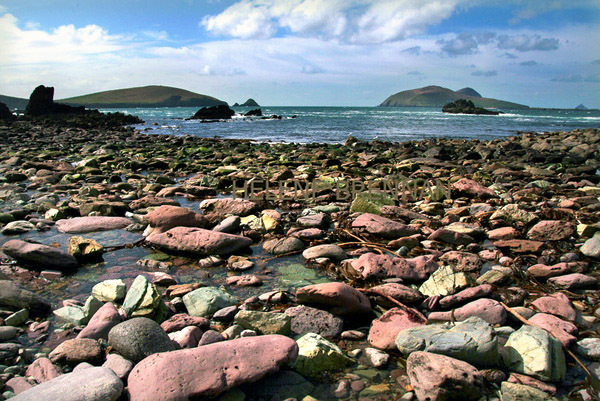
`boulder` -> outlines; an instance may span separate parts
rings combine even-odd
[[[442,108],[442,112],[446,113],[459,114],[464,114],[487,115],[498,115],[502,112],[495,111],[491,111],[484,108],[478,107],[474,105],[473,101],[465,99],[458,99],[450,103],[445,104]]]
[[[213,397],[242,384],[253,382],[277,372],[282,367],[294,361],[298,354],[298,346],[294,340],[280,335],[266,335],[268,336],[249,337],[206,345],[200,347],[156,354],[149,357],[135,366],[128,379],[128,388],[131,401],[152,400],[157,399],[168,400],[203,399]]]
[[[83,362],[94,363],[98,363],[103,359],[104,355],[102,348],[96,340],[88,338],[76,338],[67,340],[58,345],[48,356],[51,362],[59,364],[67,364],[73,366]]]
[[[378,349],[387,350],[396,349],[395,341],[398,334],[404,330],[413,327],[421,326],[427,324],[427,318],[415,309],[409,308],[400,308],[396,307],[389,310],[380,317],[374,320],[371,325],[368,337],[368,341],[370,345]]]
[[[235,112],[229,106],[225,105],[216,105],[218,106],[203,107],[196,112],[190,119],[213,120],[218,120],[231,119]]]
[[[316,333],[308,333],[296,338],[299,350],[297,359],[294,363],[293,368],[305,377],[309,377],[316,378],[322,375],[322,373],[330,371],[339,371],[350,365],[354,364],[354,360],[345,355],[339,347]]]
[[[14,235],[26,233],[36,229],[35,225],[28,221],[23,220],[14,221],[10,222],[3,227],[0,231],[3,235]]]
[[[109,302],[120,301],[125,297],[126,293],[126,286],[124,282],[120,279],[113,279],[109,280],[105,280],[95,285],[92,289],[92,295],[97,299],[103,302]]]
[[[106,356],[106,360],[102,366],[111,369],[121,380],[125,380],[135,365],[130,361],[115,353],[111,353]]]
[[[124,357],[134,362],[138,362],[150,355],[161,352],[173,351],[174,346],[170,339],[163,329],[153,320],[143,317],[138,317],[123,322],[113,327],[110,331],[108,337],[109,344],[118,353]]]
[[[16,116],[12,113],[5,103],[0,102],[0,121],[7,123],[8,123],[12,122],[16,120]]]
[[[45,245],[18,240],[11,240],[2,245],[2,251],[19,262],[29,265],[37,269],[42,270],[46,269],[64,271],[71,271],[78,266],[77,260],[71,255],[57,248]]]
[[[356,230],[384,238],[389,239],[394,239],[400,237],[408,236],[419,233],[416,229],[405,224],[377,215],[370,213],[363,213],[352,222],[352,228]]]
[[[410,383],[414,390],[418,400],[444,401],[449,400],[479,400],[484,390],[483,378],[480,372],[470,364],[450,357],[427,352],[417,351],[408,356],[406,368]]]
[[[164,233],[150,235],[146,240],[149,244],[169,251],[189,253],[200,255],[224,255],[234,253],[249,247],[252,243],[251,239],[246,237],[213,231],[200,228],[180,227],[176,227],[171,229]]]
[[[352,287],[344,283],[334,282],[329,283],[315,284],[299,288],[296,293],[297,302],[301,304],[316,305],[328,310],[332,313],[340,316],[349,315],[358,315],[371,313],[370,302],[366,296]]]
[[[8,280],[0,280],[0,305],[17,309],[26,308],[32,316],[46,316],[52,309],[50,303],[44,298],[32,292],[21,287],[12,281]]]
[[[101,260],[104,249],[96,240],[90,239],[86,239],[82,237],[77,236],[73,236],[69,238],[68,247],[68,253],[75,257],[79,261],[83,262],[88,261]]]
[[[47,401],[59,400],[64,401],[116,401],[120,397],[123,390],[123,383],[115,374],[112,370],[104,367],[94,367],[85,369],[62,375],[47,381],[21,393],[12,399],[15,401],[28,401],[32,400]]]
[[[84,217],[77,217],[69,219],[64,219],[56,221],[56,227],[59,231],[72,234],[77,233],[83,233],[114,230],[119,229],[123,229],[133,223],[133,221],[125,217],[105,216],[86,216]]]
[[[286,309],[285,314],[291,316],[291,336],[299,336],[310,332],[318,334],[326,338],[332,338],[341,334],[343,327],[343,320],[339,317],[325,311],[307,306],[302,305]]]
[[[183,301],[190,315],[200,317],[206,317],[210,316],[220,309],[233,305],[238,301],[235,298],[226,292],[215,287],[202,287],[190,292],[183,296]]]

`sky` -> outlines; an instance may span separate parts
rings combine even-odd
[[[254,98],[260,105],[295,106],[375,106],[396,92],[436,84],[455,90],[470,86],[484,96],[540,107],[571,108],[581,103],[589,107],[600,108],[600,0],[186,0],[0,0],[0,94],[27,98],[37,85],[55,86],[55,99],[114,89],[150,85],[173,86],[216,97],[232,104]]]

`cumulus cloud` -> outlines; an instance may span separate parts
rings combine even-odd
[[[468,32],[464,32],[448,39],[441,39],[437,42],[441,47],[441,51],[450,56],[456,56],[474,54],[479,51],[479,46],[488,45],[494,46],[501,50],[513,50],[521,52],[534,51],[550,51],[559,49],[559,40],[556,38],[544,38],[538,34],[528,34],[526,33],[514,35],[505,34],[499,35],[492,32],[478,32],[474,33]],[[508,58],[516,58],[507,51],[504,55]]]
[[[436,42],[441,45],[441,50],[449,55],[453,56],[462,55],[473,54],[478,51],[478,42],[476,37],[474,34],[463,32],[456,37],[448,40],[442,39]]]
[[[495,70],[478,70],[471,73],[472,76],[489,77],[497,76],[498,74],[499,73]]]
[[[546,51],[557,50],[559,47],[559,40],[555,38],[543,38],[538,34],[527,35],[526,33],[521,35],[502,35],[498,36],[498,48],[506,50],[515,50],[520,52],[535,51]]]

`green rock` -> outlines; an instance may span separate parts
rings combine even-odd
[[[501,401],[548,401],[552,399],[548,394],[541,390],[525,385],[515,383],[505,382],[501,382]]]
[[[183,296],[183,301],[190,315],[200,317],[210,316],[220,309],[233,305],[237,302],[235,298],[226,292],[215,287],[202,287],[191,292]]]
[[[83,307],[83,309],[86,319],[89,321],[92,317],[104,304],[104,303],[97,299],[93,296],[89,296],[86,301]]]
[[[359,369],[351,372],[366,379],[371,381],[380,378],[380,372],[374,369]]]
[[[308,268],[303,264],[297,263],[285,263],[277,266],[277,270],[281,277],[282,282],[286,285],[294,287],[299,287],[328,282],[331,280],[325,277],[319,277],[314,269]]]
[[[284,313],[265,312],[246,310],[240,310],[236,315],[234,319],[234,323],[238,324],[246,329],[254,330],[261,334],[274,334],[289,335],[291,328],[291,316]]]
[[[144,276],[138,275],[131,286],[125,297],[123,304],[123,309],[128,317],[149,317],[153,315],[161,300],[161,296],[154,284],[150,283]]]
[[[301,374],[306,377],[318,378],[323,372],[330,371],[339,371],[350,365],[354,364],[354,360],[345,355],[339,347],[315,333],[308,333],[296,338],[299,348],[299,353],[297,358],[292,367]]]
[[[85,315],[83,308],[75,306],[66,306],[53,311],[54,315],[63,320],[76,326],[80,326],[85,325],[88,321]]]
[[[0,212],[0,223],[2,224],[6,224],[11,222],[15,220],[12,214],[8,213]]]
[[[383,383],[379,384],[372,385],[362,390],[359,394],[359,398],[371,396],[384,393],[389,393],[391,390],[390,384]]]
[[[124,282],[120,279],[112,279],[103,281],[95,285],[92,289],[92,295],[97,299],[103,302],[113,302],[122,300],[126,294],[126,286]]]
[[[351,205],[350,210],[351,213],[371,213],[379,215],[382,214],[380,210],[382,206],[394,206],[395,204],[394,200],[390,197],[384,194],[380,194],[369,192],[360,192],[362,193],[357,193]]]
[[[15,327],[20,326],[26,322],[29,317],[29,313],[27,309],[22,309],[10,315],[4,319],[4,322],[6,326],[13,326]]]

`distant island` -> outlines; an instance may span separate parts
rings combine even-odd
[[[232,107],[260,107],[260,106],[254,99],[250,98],[247,101],[242,104],[237,103],[234,103]]]
[[[29,101],[29,99],[13,97],[10,96],[0,95],[0,103],[4,103],[10,110],[25,110]]]
[[[476,91],[469,87],[454,91],[450,89],[438,86],[428,86],[426,87],[399,92],[389,97],[378,106],[383,107],[442,107],[446,104],[461,99],[469,100],[473,102],[476,107],[491,108],[514,109],[526,109],[530,107],[516,103],[506,101],[483,97]]]
[[[61,103],[76,106],[85,106],[89,108],[115,108],[138,107],[206,107],[222,105],[227,105],[227,103],[216,98],[182,89],[165,86],[146,86],[144,87],[138,87],[106,91],[58,100]]]

